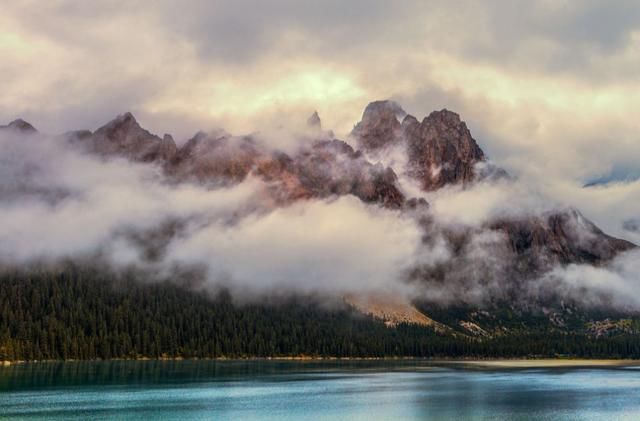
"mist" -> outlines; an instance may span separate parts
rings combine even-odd
[[[617,305],[639,309],[637,252],[629,252],[602,266],[535,261],[544,270],[530,273],[510,246],[506,235],[492,225],[497,220],[539,217],[567,206],[550,198],[538,185],[515,179],[486,180],[466,186],[450,186],[426,194],[406,173],[404,151],[398,148],[367,159],[395,168],[399,185],[406,198],[421,197],[430,205],[411,209],[389,209],[363,201],[352,195],[333,195],[323,199],[309,198],[277,206],[268,198],[269,183],[252,175],[237,184],[215,188],[191,182],[177,183],[167,178],[160,165],[132,162],[126,159],[93,155],[69,143],[66,137],[0,131],[0,221],[0,263],[26,266],[67,260],[100,261],[117,269],[138,268],[152,281],[171,280],[184,268],[198,269],[204,289],[226,288],[237,297],[253,297],[285,291],[296,294],[318,293],[339,297],[348,294],[382,293],[446,305],[457,304],[482,306],[505,299],[519,304],[553,296],[590,306]],[[281,128],[264,131],[256,137],[262,144],[290,152],[309,141],[308,131]],[[590,234],[577,217],[570,225],[575,242],[588,241]]]
[[[385,291],[406,289],[400,275],[415,261],[420,245],[421,233],[415,221],[397,212],[367,205],[352,196],[308,201],[274,209],[264,198],[265,183],[252,177],[232,187],[212,189],[190,183],[169,183],[158,166],[130,162],[121,158],[100,158],[70,147],[64,138],[39,135],[26,136],[4,132],[0,137],[0,146],[4,152],[0,167],[0,260],[5,263],[27,265],[37,262],[53,262],[63,259],[102,258],[117,268],[136,267],[151,271],[163,279],[170,279],[175,267],[205,267],[207,287],[223,286],[237,292],[264,293],[280,288],[295,292],[352,292],[372,290]],[[149,257],[148,249],[159,249]]]

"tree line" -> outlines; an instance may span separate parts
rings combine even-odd
[[[208,294],[181,287],[170,282],[146,283],[127,276],[115,276],[108,271],[70,265],[57,270],[4,270],[0,276],[0,360],[34,360],[172,358],[232,358],[304,356],[317,357],[375,357],[490,358],[569,355],[579,357],[640,358],[640,336],[632,335],[598,338],[579,333],[546,332],[536,331],[481,340],[464,335],[439,333],[428,327],[404,324],[394,328],[387,328],[383,322],[360,314],[344,304],[328,305],[315,298],[292,296],[269,302],[237,304],[226,291]]]

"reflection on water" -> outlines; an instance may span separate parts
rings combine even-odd
[[[634,368],[580,369],[480,369],[461,365],[420,362],[305,362],[123,361],[107,362],[47,363],[17,365],[0,368],[0,417],[26,419],[287,419],[335,420],[340,419],[384,420],[411,419],[640,419],[640,372]]]

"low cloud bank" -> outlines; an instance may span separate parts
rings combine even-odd
[[[416,258],[422,236],[415,221],[394,211],[368,206],[351,196],[322,201],[313,199],[275,210],[263,204],[261,196],[265,185],[253,177],[233,187],[211,190],[187,183],[176,185],[166,182],[160,169],[151,165],[131,163],[122,159],[102,159],[72,150],[61,137],[4,135],[0,136],[0,146],[5,152],[0,167],[0,259],[6,263],[52,262],[63,259],[102,257],[119,267],[137,266],[168,278],[175,267],[196,267],[205,269],[207,283],[213,287],[222,285],[238,291],[267,292],[277,288],[287,288],[294,292],[348,292],[407,289],[400,280],[403,273]]]
[[[538,261],[546,256],[521,256],[514,252],[505,233],[491,227],[492,220],[535,217],[559,208],[558,203],[550,200],[533,185],[508,179],[481,183],[466,187],[447,187],[432,193],[422,193],[400,168],[400,184],[408,197],[418,195],[430,202],[430,207],[399,211],[364,203],[352,195],[320,200],[304,200],[279,208],[263,196],[267,186],[255,177],[231,187],[210,190],[196,184],[168,182],[160,167],[81,153],[60,136],[24,135],[9,131],[0,133],[0,221],[0,261],[4,264],[52,263],[64,259],[98,259],[119,268],[140,268],[156,279],[170,279],[181,269],[195,268],[207,288],[227,287],[238,296],[283,292],[331,294],[384,292],[446,304],[484,305],[500,299],[516,303],[550,296],[595,306],[616,305],[631,309],[640,309],[640,296],[637,291],[640,256],[636,250],[622,255],[606,266],[568,265]],[[588,241],[590,235],[579,216],[567,226],[574,241]],[[395,167],[402,168],[403,156],[397,151],[389,155]],[[545,273],[526,272],[535,265],[549,267]]]

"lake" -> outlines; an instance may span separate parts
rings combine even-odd
[[[0,419],[126,419],[303,420],[411,420],[432,419],[481,420],[506,419],[527,420],[640,419],[640,369],[634,366],[588,367],[508,367],[425,361],[361,361],[339,362],[309,361],[115,361],[107,362],[32,363],[0,367]]]

